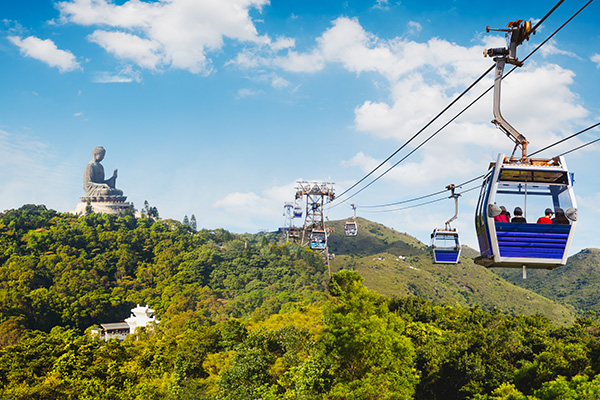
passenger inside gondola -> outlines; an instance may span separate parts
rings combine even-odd
[[[521,208],[519,207],[515,207],[514,212],[513,210],[514,216],[511,220],[512,223],[527,223],[526,219],[527,218],[523,217],[523,212]]]
[[[544,213],[546,214],[542,217],[538,218],[537,222],[535,223],[540,224],[553,224],[552,217],[553,213],[551,209],[550,208],[546,208]]]
[[[569,220],[566,216],[563,209],[559,207],[554,208],[556,211],[555,218],[552,219],[553,223],[556,224],[561,224],[566,225],[571,224]]]
[[[494,217],[495,222],[510,222],[510,213],[507,211],[505,206],[500,206],[501,212],[502,213]]]

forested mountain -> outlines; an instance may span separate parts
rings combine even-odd
[[[192,319],[201,320],[208,315],[225,318],[247,316],[255,312],[276,313],[283,304],[314,297],[321,298],[328,279],[324,274],[326,269],[318,255],[298,247],[269,245],[253,246],[224,230],[192,232],[190,228],[172,220],[158,222],[148,218],[120,217],[104,214],[93,214],[79,218],[71,214],[59,214],[42,206],[26,206],[6,212],[0,218],[0,328],[3,338],[18,336],[18,332],[28,329],[48,331],[55,326],[75,327],[81,332],[91,325],[123,319],[135,304],[148,304],[173,325]]]
[[[473,263],[473,256],[479,254],[471,249],[464,251],[459,264],[433,264],[430,252],[430,248],[413,237],[364,219],[358,217],[359,234],[355,237],[346,237],[343,228],[344,221],[334,221],[329,224],[335,228],[330,237],[331,250],[337,255],[331,265],[333,270],[350,269],[358,271],[364,278],[367,287],[381,294],[389,296],[404,296],[413,295],[437,302],[469,307],[477,304],[487,310],[497,309],[513,314],[523,314],[527,315],[542,314],[558,323],[571,323],[575,318],[575,308],[546,298],[540,293],[531,291],[500,278],[489,270]]]
[[[467,259],[451,274],[429,268],[425,247],[413,238],[381,227],[372,227],[392,244],[393,251],[336,256],[333,268],[341,270],[329,278],[327,265],[311,250],[277,242],[277,235],[236,235],[220,229],[196,231],[176,221],[93,214],[79,218],[36,206],[26,206],[0,214],[0,399],[216,399],[220,400],[413,399],[600,399],[600,322],[593,315],[582,316],[563,326],[543,315],[511,315],[477,303],[477,286],[470,295],[471,303],[443,302],[443,292],[469,299],[462,286],[472,271]],[[122,320],[137,302],[154,308],[160,323],[154,330],[141,329],[123,341],[102,341],[85,331],[96,323]],[[409,291],[383,294],[367,289],[379,274],[392,281],[394,268],[398,282],[410,278]],[[499,292],[511,286],[493,274]],[[401,251],[412,252],[402,261]],[[430,301],[423,297],[441,293]]]
[[[572,306],[581,312],[592,311],[600,314],[600,298],[597,291],[600,286],[600,249],[585,249],[569,258],[566,265],[551,271],[545,270],[528,270],[528,279],[524,280],[520,279],[520,273],[515,271],[494,269],[497,274],[516,285],[523,287],[555,301]]]

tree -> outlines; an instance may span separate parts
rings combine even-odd
[[[195,231],[197,230],[197,223],[196,218],[194,214],[192,214],[190,221],[190,226],[194,232]]]
[[[190,222],[187,215],[185,215],[182,222],[184,226],[190,226]]]

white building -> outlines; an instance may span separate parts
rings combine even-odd
[[[97,335],[102,339],[106,340],[113,339],[124,340],[127,335],[134,333],[138,327],[146,327],[149,329],[153,329],[153,325],[159,323],[159,320],[155,319],[154,314],[155,311],[146,306],[140,306],[138,303],[137,307],[131,310],[132,315],[123,322],[111,323],[105,323],[101,324],[101,328],[92,329],[92,335]]]

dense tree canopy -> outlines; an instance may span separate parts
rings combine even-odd
[[[329,278],[326,266],[317,253],[295,246],[276,243],[276,236],[247,237],[222,230],[196,231],[176,221],[92,214],[82,217],[57,213],[42,206],[26,206],[0,214],[0,399],[336,399],[524,399],[588,399],[600,397],[600,323],[592,313],[570,326],[556,326],[544,316],[510,316],[501,312],[431,303],[419,297],[387,298],[365,288],[359,273],[345,269]],[[103,341],[85,331],[96,324],[121,320],[137,302],[153,307],[161,322],[155,330],[140,329],[123,341]]]

